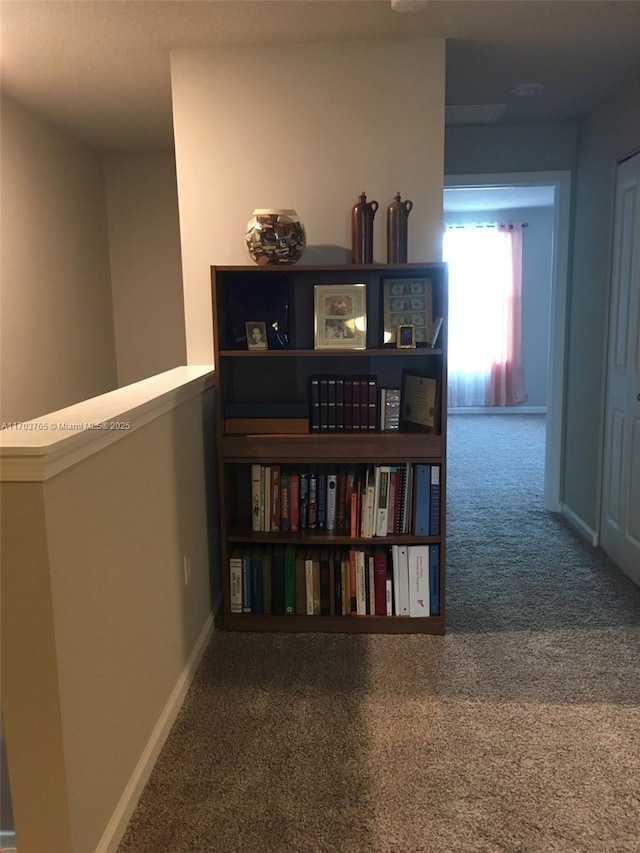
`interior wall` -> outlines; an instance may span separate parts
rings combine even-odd
[[[2,645],[3,651],[2,686],[9,765],[18,843],[23,853],[87,853],[95,850],[127,790],[128,784],[158,725],[211,612],[212,596],[220,592],[219,566],[209,546],[217,523],[207,504],[207,459],[212,455],[215,430],[211,419],[213,389],[208,389],[42,483],[2,483]],[[191,577],[185,587],[183,555],[190,557]]]
[[[385,210],[397,190],[415,203],[409,219],[409,261],[438,261],[441,257],[444,121],[444,39],[402,42],[298,44],[236,47],[172,52],[171,64],[174,120],[183,261],[188,364],[211,363],[213,356],[209,266],[213,264],[251,264],[244,242],[245,226],[254,208],[269,207],[296,208],[306,226],[308,246],[300,263],[350,263],[350,212],[362,190],[382,205],[375,219],[374,259],[386,262]]]
[[[25,421],[116,388],[117,379],[104,186],[101,159],[97,154],[15,100],[3,95],[1,100],[0,191],[3,199],[0,214],[1,263],[0,366],[2,421]]]
[[[447,126],[445,136],[445,173],[449,175],[461,174],[526,172],[541,171],[573,171],[576,163],[578,124],[574,122],[553,122],[547,123],[512,125],[469,125]]]
[[[640,147],[640,72],[580,125],[576,180],[572,264],[569,300],[566,418],[564,457],[565,463],[563,501],[594,532],[599,529],[599,492],[601,475],[606,368],[607,324],[610,286],[610,273],[616,161]]]
[[[183,292],[177,191],[174,152],[161,153],[133,153],[104,155],[104,172],[107,207],[118,383],[120,387],[157,374],[186,363]]]
[[[526,402],[513,407],[546,407],[548,390],[551,290],[553,235],[553,208],[547,207],[469,212],[445,212],[445,224],[485,223],[490,222],[523,222],[529,224],[524,233],[523,243],[522,312],[522,338],[524,371],[528,397]]]

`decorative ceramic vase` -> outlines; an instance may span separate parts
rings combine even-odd
[[[408,227],[408,216],[413,207],[413,203],[409,200],[401,201],[401,193],[397,192],[392,202],[387,209],[387,263],[405,263],[407,259]]]
[[[364,191],[359,195],[359,200],[352,209],[351,222],[352,250],[352,262],[356,264],[373,263],[373,227],[375,214],[379,206],[376,200],[368,202]]]
[[[291,209],[255,209],[247,226],[245,241],[252,259],[259,265],[294,264],[300,259],[306,245],[306,235],[304,227],[296,211]]]

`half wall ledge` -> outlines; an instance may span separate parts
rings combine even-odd
[[[192,397],[198,396],[215,383],[215,373],[212,365],[181,366],[154,376],[27,422],[7,424],[0,432],[0,482],[43,482],[173,409]]]

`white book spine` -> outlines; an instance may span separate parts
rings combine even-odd
[[[427,545],[414,545],[408,547],[409,604],[409,616],[414,617],[422,617],[429,616],[429,550]]]
[[[337,527],[337,495],[338,473],[329,473],[326,480],[327,498],[327,504],[326,529],[330,532],[335,532]]]
[[[232,613],[242,613],[242,556],[231,556],[230,561],[230,609]]]
[[[359,549],[356,553],[356,591],[357,615],[366,615],[366,592],[365,573],[366,569],[365,564],[365,553]]]
[[[406,616],[410,616],[409,601],[409,585],[408,562],[408,546],[404,545],[399,545],[398,550],[399,597],[400,611],[399,615]]]

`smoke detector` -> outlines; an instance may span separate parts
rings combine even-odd
[[[415,12],[424,9],[428,4],[429,0],[391,0],[391,6],[394,11],[399,12]]]
[[[540,96],[544,89],[543,83],[535,82],[528,83],[520,83],[510,90],[510,94],[515,97],[533,97]]]

